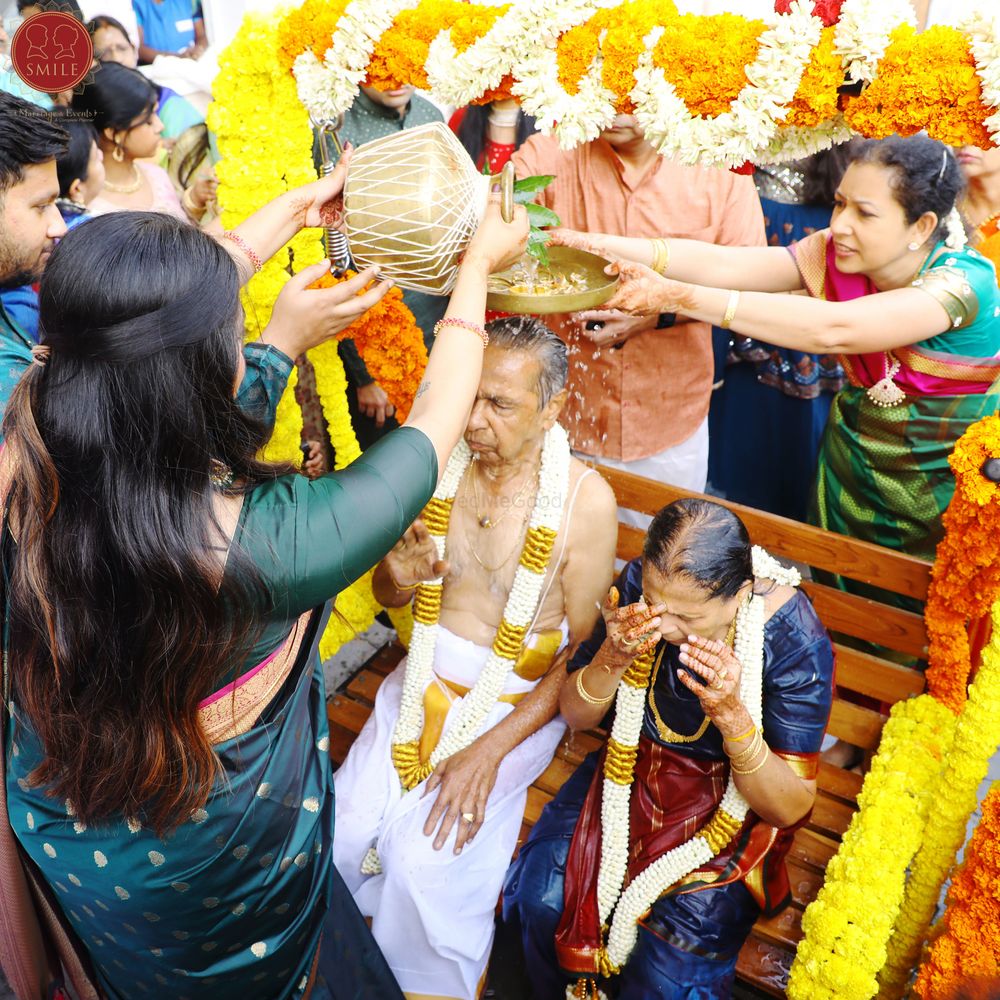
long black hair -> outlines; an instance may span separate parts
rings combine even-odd
[[[474,163],[479,164],[485,147],[490,109],[488,105],[470,105],[466,109],[456,134],[459,140],[469,154]],[[519,111],[515,142],[515,148],[519,148],[536,130],[536,122],[534,118]]]
[[[682,575],[709,593],[712,598],[733,598],[748,580],[753,579],[751,542],[744,524],[733,512],[719,504],[696,498],[687,498],[672,502],[658,512],[648,530],[642,556],[664,577]]]
[[[79,180],[84,183],[89,177],[89,164],[93,142],[98,141],[98,135],[90,121],[73,117],[67,108],[54,108],[51,113],[53,120],[63,128],[69,137],[69,142],[65,152],[57,160],[56,165],[61,197],[66,198],[74,181]]]
[[[46,758],[32,778],[60,798],[69,798],[83,823],[117,815],[138,816],[161,832],[183,821],[208,798],[220,766],[198,720],[198,705],[246,655],[269,604],[259,577],[234,545],[222,574],[227,541],[215,515],[212,475],[220,464],[232,470],[234,495],[277,474],[256,460],[265,430],[242,412],[233,398],[239,363],[241,318],[237,269],[224,248],[198,230],[162,213],[118,212],[97,218],[69,232],[52,254],[40,289],[40,340],[52,352],[44,367],[33,363],[14,391],[2,426],[15,470],[8,517],[17,545],[9,555],[10,653],[15,700],[41,738]]]
[[[139,119],[156,109],[158,102],[158,90],[140,71],[115,62],[102,62],[92,81],[79,93],[73,94],[72,110],[85,114],[100,134],[108,127],[117,131],[126,131],[135,125]]]
[[[880,140],[867,140],[856,143],[852,151],[851,163],[868,163],[882,166],[891,171],[891,190],[904,211],[907,223],[911,225],[927,212],[935,213],[939,221],[933,238],[940,241],[946,234],[948,217],[957,204],[965,186],[964,176],[953,152],[941,142],[922,133],[908,137],[894,136]]]

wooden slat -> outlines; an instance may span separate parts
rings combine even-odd
[[[625,472],[598,465],[597,469],[611,485],[621,506],[648,514],[654,514],[666,504],[683,497],[698,497],[722,504],[735,512],[744,522],[754,542],[763,546],[776,555],[802,562],[901,594],[925,601],[930,579],[930,562],[887,550],[881,546],[825,531],[821,529],[737,504],[659,483]]]
[[[854,773],[821,761],[818,779],[818,787],[828,794],[849,802],[853,803],[861,789],[863,778],[860,774]]]
[[[925,657],[927,641],[926,629],[922,616],[810,581],[803,581],[802,588],[813,602],[817,614],[828,629],[874,643],[917,658]]]
[[[330,746],[329,751],[331,760],[336,766],[342,764],[355,740],[357,734],[348,731],[336,724],[330,724],[329,731]]]
[[[835,642],[834,647],[836,658],[836,681],[837,685],[890,704],[924,692],[926,685],[926,678],[922,672],[840,644]]]
[[[811,866],[822,872],[839,847],[838,841],[808,828],[803,828],[796,831],[788,857],[799,862],[804,866]]]
[[[330,723],[339,725],[346,730],[358,735],[371,712],[371,707],[363,704],[349,697],[343,695],[339,695],[329,700],[327,707],[327,715]]]
[[[546,803],[552,799],[551,795],[532,785],[528,790],[527,799],[524,816],[524,822],[533,825],[538,819]]]
[[[829,837],[838,839],[843,836],[855,812],[854,806],[820,791],[816,797],[809,823],[810,827]]]
[[[795,905],[804,908],[815,899],[824,881],[824,874],[811,866],[802,864],[791,858],[787,864],[791,892]]]
[[[839,699],[834,698],[827,733],[854,745],[868,750],[875,749],[879,742],[885,718],[876,712]]]
[[[577,765],[556,755],[541,775],[536,779],[534,786],[552,796],[556,794],[563,784],[575,772]]]
[[[751,983],[756,989],[769,996],[784,998],[786,994],[786,986],[794,954],[786,948],[766,940],[752,932],[745,943],[740,953],[737,964],[737,975],[740,980]]]
[[[347,687],[347,692],[353,697],[373,705],[378,690],[386,676],[366,668],[352,678]]]

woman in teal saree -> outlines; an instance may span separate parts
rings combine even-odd
[[[303,224],[315,226],[344,181],[343,171],[280,199],[241,227],[229,253],[209,237],[155,212],[110,214],[66,237],[53,254],[41,288],[42,345],[7,407],[0,469],[8,503],[3,533],[6,789],[9,823],[102,995],[111,998],[388,998],[401,995],[331,861],[334,809],[323,676],[317,646],[332,598],[382,558],[428,501],[474,400],[480,374],[487,275],[520,255],[528,231],[523,210],[507,225],[494,204],[466,256],[409,422],[344,471],[313,480],[257,462],[263,428],[233,399],[242,377],[238,267],[279,249]],[[307,289],[320,268],[290,281],[269,327],[277,337],[291,328],[314,343],[341,330],[385,293],[379,286],[356,297],[373,275],[328,290]]]
[[[724,248],[687,240],[667,240],[656,254],[652,242],[563,232],[560,241],[626,259],[619,267],[624,279],[610,306],[634,313],[678,312],[784,348],[840,355],[851,384],[836,395],[821,449],[811,520],[825,528],[931,559],[941,535],[941,518],[955,488],[946,457],[970,424],[1000,409],[1000,294],[993,265],[966,246],[956,206],[964,182],[952,151],[924,135],[860,143],[838,190],[831,226],[790,248]],[[660,275],[648,265],[667,259]],[[752,461],[754,442],[746,441],[747,462]]]

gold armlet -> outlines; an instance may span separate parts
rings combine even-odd
[[[964,272],[957,268],[945,266],[933,268],[921,275],[912,282],[912,287],[920,289],[933,297],[944,309],[948,315],[953,329],[963,328],[972,324],[978,315],[979,303],[973,289]]]

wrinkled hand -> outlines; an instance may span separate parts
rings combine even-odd
[[[625,261],[615,261],[606,270],[608,274],[619,275],[621,279],[613,297],[607,302],[605,308],[635,315],[648,316],[666,312],[681,313],[693,308],[693,293],[690,285],[665,278],[644,265]]]
[[[530,228],[528,222],[526,208],[522,205],[515,205],[512,223],[505,223],[501,215],[499,203],[499,194],[491,194],[483,221],[470,241],[463,263],[483,262],[490,273],[501,271],[515,263],[522,255],[526,246]]]
[[[501,758],[491,750],[483,737],[440,763],[427,781],[424,796],[437,790],[438,794],[423,829],[424,834],[430,838],[440,823],[432,848],[439,851],[444,845],[453,827],[458,822],[454,853],[460,854],[464,846],[475,837],[483,823],[488,799],[496,780]]]
[[[698,698],[705,714],[726,735],[731,726],[727,726],[727,719],[743,719],[743,707],[740,698],[740,683],[743,666],[727,643],[690,635],[687,642],[681,645],[679,658],[688,670],[678,670],[678,677]]]
[[[447,561],[438,559],[437,549],[425,524],[418,518],[407,530],[396,544],[384,558],[384,563],[396,586],[408,588],[418,583],[446,577],[450,568]]]
[[[311,440],[307,442],[308,451],[308,455],[304,460],[302,467],[303,472],[309,479],[315,479],[324,474],[326,470],[322,447],[319,441]]]
[[[620,595],[617,587],[612,586],[601,610],[607,633],[606,645],[610,646],[620,658],[629,662],[636,657],[655,648],[662,638],[659,628],[661,621],[659,615],[666,610],[663,604],[649,606],[643,601],[623,607],[619,606]]]
[[[325,288],[309,288],[311,284],[329,273],[329,261],[323,261],[296,274],[287,282],[276,300],[271,319],[263,338],[294,358],[343,331],[380,300],[392,286],[391,280],[368,286],[376,277],[375,269],[369,268],[352,278]]]
[[[624,342],[634,335],[651,330],[655,327],[656,317],[643,316],[637,317],[615,310],[590,310],[572,314],[571,320],[576,324],[581,335],[598,347],[604,347]],[[587,324],[601,323],[599,328],[588,329]]]
[[[387,395],[377,382],[373,382],[366,385],[357,387],[357,401],[360,412],[366,416],[374,420],[378,428],[383,427],[387,418],[392,417],[395,411]]]

